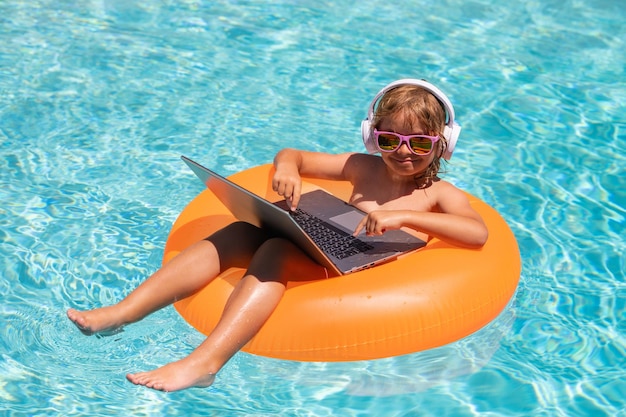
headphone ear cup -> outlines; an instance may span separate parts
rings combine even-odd
[[[363,142],[368,153],[373,154],[377,153],[378,149],[375,144],[372,132],[371,124],[370,120],[366,118],[362,121],[361,126],[361,130]]]
[[[443,156],[445,160],[449,160],[453,153],[461,131],[461,126],[454,122],[452,126],[445,126],[444,131],[444,136],[447,141],[447,147],[446,151]]]

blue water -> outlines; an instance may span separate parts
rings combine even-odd
[[[621,1],[600,0],[501,2],[494,0],[399,1],[245,1],[5,0],[0,3],[0,289],[0,415],[107,416],[111,415],[394,416],[626,416],[626,280],[625,276],[626,158],[626,9]],[[169,229],[181,209],[203,189],[178,158],[184,153],[227,175],[270,160],[282,146],[337,152],[362,150],[358,129],[370,99],[386,82],[405,77],[427,78],[450,95],[464,130],[445,178],[493,205],[509,223],[519,241],[523,264],[519,289],[507,311],[488,327],[467,339],[435,350],[385,360],[335,364],[280,361],[239,353],[222,371],[213,387],[166,394],[130,385],[124,373],[154,368],[188,353],[203,339],[169,307],[113,337],[84,337],[64,318],[67,307],[90,308],[118,301],[159,265]]]

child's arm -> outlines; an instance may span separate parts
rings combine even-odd
[[[272,182],[272,189],[287,200],[293,210],[297,208],[301,192],[301,176],[337,180],[345,180],[346,177],[344,168],[348,159],[352,154],[346,153],[338,155],[323,153],[304,151],[293,149],[283,149],[277,153],[274,159],[274,165],[276,170]]]
[[[488,238],[488,230],[481,217],[470,205],[467,196],[461,191],[450,185],[439,194],[445,195],[437,199],[441,212],[422,212],[411,210],[379,210],[369,213],[356,228],[355,235],[364,229],[368,235],[374,235],[381,234],[388,230],[408,227],[415,230],[440,239],[455,245],[471,248],[481,248]]]

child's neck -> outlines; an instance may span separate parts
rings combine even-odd
[[[427,170],[420,173],[414,175],[413,178],[415,185],[417,189],[425,189],[431,186],[435,182],[440,180],[436,175],[431,175]]]

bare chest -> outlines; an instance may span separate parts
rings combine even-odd
[[[394,188],[389,187],[385,188],[371,189],[371,187],[363,186],[354,188],[350,201],[352,205],[368,213],[377,210],[404,210],[427,211],[434,211],[436,206],[436,200],[434,194],[434,190],[426,190]]]

